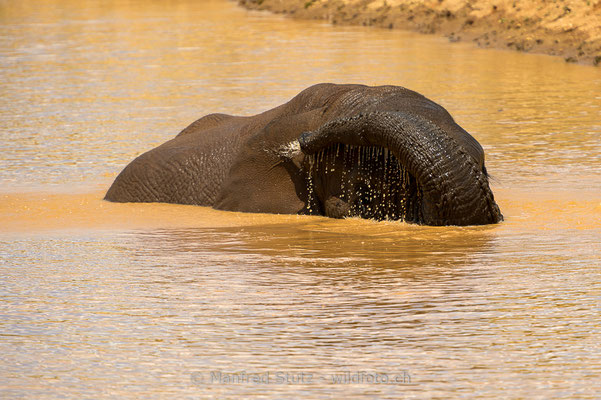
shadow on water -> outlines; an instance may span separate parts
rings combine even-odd
[[[383,222],[379,223],[354,219],[343,221],[316,218],[317,222],[308,222],[282,225],[278,224],[230,228],[174,229],[131,233],[131,239],[144,249],[139,256],[143,258],[151,257],[155,262],[171,263],[176,259],[185,264],[206,268],[222,268],[224,273],[248,274],[254,276],[257,284],[293,284],[292,275],[302,275],[312,277],[316,284],[335,284],[340,280],[346,283],[353,281],[376,284],[386,281],[425,281],[448,280],[461,275],[468,269],[476,273],[484,258],[494,251],[494,227],[462,228],[435,228],[409,225],[395,222]]]

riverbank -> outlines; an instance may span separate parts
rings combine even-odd
[[[532,1],[492,0],[438,0],[434,1],[422,0],[239,0],[239,4],[249,9],[266,10],[306,19],[323,19],[335,24],[345,24],[373,26],[391,29],[404,29],[430,34],[444,35],[451,41],[471,41],[482,47],[504,48],[520,51],[553,55],[563,57],[565,61],[601,66],[601,0],[557,0],[553,1],[537,0]]]

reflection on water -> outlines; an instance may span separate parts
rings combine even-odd
[[[595,253],[590,249],[598,240],[587,232],[578,236],[585,241],[579,250],[566,245],[574,231],[542,240],[538,231],[497,238],[494,229],[478,228],[441,229],[352,221],[306,218],[298,224],[157,230],[114,234],[72,235],[55,234],[8,240],[2,244],[12,256],[3,258],[3,380],[7,393],[54,397],[64,393],[100,395],[110,393],[129,398],[212,394],[217,397],[260,395],[322,397],[372,393],[376,397],[434,397],[459,390],[479,398],[500,398],[509,390],[518,397],[547,398],[556,393],[581,393],[585,399],[597,395],[591,383],[598,373],[599,326],[591,311],[601,294]],[[210,384],[207,380],[211,371],[260,373],[271,372],[310,373],[323,378],[342,371],[410,372],[412,385],[334,385],[320,381],[300,387],[295,385]]]
[[[408,33],[289,20],[267,14],[249,13],[226,1],[28,1],[0,2],[0,177],[0,360],[0,397],[245,398],[326,398],[348,396],[379,398],[507,398],[597,398],[601,372],[598,317],[601,220],[601,71],[547,57],[480,49]],[[485,147],[494,192],[507,221],[491,227],[433,228],[399,223],[221,212],[199,207],[158,204],[113,204],[99,200],[113,178],[131,158],[171,137],[196,118],[210,112],[252,114],[280,104],[310,84],[324,81],[404,85],[442,103]],[[314,373],[314,381],[302,384],[210,384],[210,371]],[[412,381],[398,385],[330,383],[330,373],[342,372],[409,373]]]

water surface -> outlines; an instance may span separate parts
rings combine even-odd
[[[474,48],[468,44],[450,44],[439,38],[386,30],[332,26],[246,11],[227,1],[119,1],[25,0],[18,2],[0,1],[0,272],[0,398],[251,398],[458,398],[598,398],[601,369],[599,314],[601,294],[601,93],[601,70],[548,57]],[[250,115],[283,103],[310,84],[323,82],[393,84],[409,87],[442,104],[485,147],[493,190],[507,221],[497,226],[432,228],[390,222],[229,213],[199,207],[158,204],[113,204],[100,200],[111,181],[132,158],[170,138],[200,116],[212,112]],[[270,375],[270,382],[211,383],[211,373]],[[402,383],[378,384],[367,381],[371,374],[403,377]],[[332,383],[332,375],[347,372],[364,378],[352,384]],[[290,374],[288,382],[275,382],[276,374]],[[313,375],[299,383],[299,374]]]

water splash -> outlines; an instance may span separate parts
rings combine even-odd
[[[314,185],[319,182],[321,190],[325,191],[322,196],[334,196],[348,204],[347,216],[356,216],[364,218],[379,220],[395,220],[419,222],[421,198],[421,191],[416,180],[410,173],[399,161],[389,149],[370,146],[358,146],[335,144],[313,155],[308,161],[308,177],[307,181],[308,203],[308,210],[314,214],[319,203]]]

